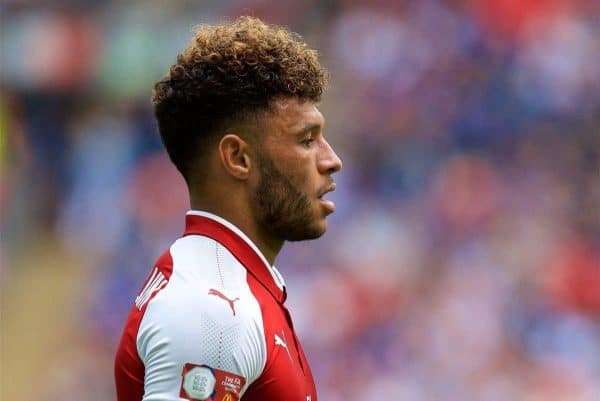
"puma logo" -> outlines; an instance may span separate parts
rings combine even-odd
[[[215,289],[210,289],[208,293],[210,295],[214,295],[227,301],[232,311],[234,316],[236,315],[234,306],[234,302],[238,301],[240,299],[237,297],[233,299],[230,299],[221,292]]]
[[[285,334],[282,330],[281,334],[282,332],[283,340],[276,332],[274,335],[274,339],[276,347],[277,345],[283,347],[286,351],[291,361],[293,362],[293,359],[290,352],[285,340]]]

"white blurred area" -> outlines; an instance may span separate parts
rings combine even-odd
[[[1,400],[113,400],[112,359],[124,320],[142,281],[158,255],[181,233],[188,203],[184,184],[162,149],[149,104],[151,88],[191,37],[193,26],[248,14],[291,27],[319,50],[333,80],[321,106],[327,120],[326,135],[345,162],[333,197],[338,207],[325,236],[316,241],[286,245],[276,264],[288,283],[289,305],[316,379],[320,401],[393,399],[407,401],[600,401],[600,36],[600,1],[550,0],[277,1],[58,1],[8,0],[0,3],[0,283],[2,291],[2,355]]]

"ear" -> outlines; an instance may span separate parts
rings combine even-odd
[[[227,134],[222,137],[218,145],[218,149],[221,163],[225,170],[233,177],[239,180],[246,180],[249,175],[252,161],[249,152],[249,144],[236,134]]]

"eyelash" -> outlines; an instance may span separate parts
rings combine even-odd
[[[314,137],[311,136],[303,140],[302,143],[304,146],[309,147],[314,141]]]

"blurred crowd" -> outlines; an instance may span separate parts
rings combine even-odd
[[[31,236],[50,242],[56,251],[78,255],[82,263],[76,267],[85,281],[73,283],[73,302],[81,304],[81,312],[72,317],[79,332],[71,335],[78,353],[66,353],[43,385],[44,400],[113,400],[112,359],[122,326],[142,281],[157,257],[182,231],[188,201],[184,183],[167,159],[155,127],[149,100],[153,82],[160,78],[192,35],[193,26],[248,14],[291,27],[319,50],[332,82],[321,106],[327,121],[325,134],[345,163],[337,177],[338,189],[331,196],[338,206],[325,236],[316,241],[286,244],[276,264],[288,283],[289,305],[315,375],[320,401],[383,400],[424,401],[600,401],[600,2],[596,0],[394,0],[268,1],[263,0],[177,1],[59,1],[9,0],[1,3],[0,192],[0,283],[4,287],[19,270],[19,258],[31,245]]]

